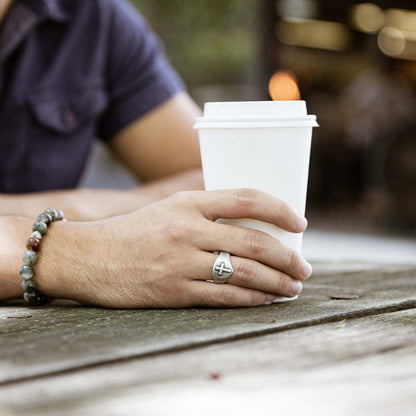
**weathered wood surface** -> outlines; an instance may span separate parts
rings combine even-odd
[[[343,415],[412,416],[416,415],[416,309],[375,315],[295,329],[247,339],[228,342],[150,357],[129,360],[13,384],[0,388],[0,402],[10,408],[14,415],[34,416],[39,415],[127,415],[138,414],[142,416],[235,414],[252,415],[261,412],[290,415]],[[214,381],[208,375],[218,371],[220,377]]]
[[[33,310],[22,307],[5,306],[0,309],[0,385],[15,382],[28,378],[39,377],[65,371],[170,351],[180,350],[202,345],[302,327],[319,323],[416,307],[416,268],[409,267],[361,265],[331,268],[327,265],[317,265],[314,276],[306,286],[303,294],[298,301],[257,308],[220,310],[210,309],[170,310],[146,310],[128,311],[87,308],[75,304],[66,306],[52,305],[41,309]],[[359,299],[346,301],[329,299],[331,295],[340,293],[359,294]]]

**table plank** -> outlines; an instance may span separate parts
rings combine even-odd
[[[156,416],[169,414],[174,416],[192,414],[204,415],[221,414],[232,404],[232,414],[252,415],[260,410],[252,405],[260,402],[263,409],[279,408],[284,414],[341,415],[414,416],[416,407],[416,333],[415,329],[416,309],[351,319],[341,323],[328,323],[177,352],[100,366],[0,387],[0,402],[12,409],[15,415],[35,416],[40,415],[128,415],[135,414]],[[211,372],[218,372],[221,376],[215,381],[206,376]]]
[[[306,286],[303,294],[298,301],[256,308],[238,309],[142,310],[132,311],[89,308],[73,305],[62,306],[58,304],[39,309],[5,307],[0,314],[0,385],[29,378],[120,360],[189,348],[216,342],[230,340],[348,318],[410,308],[416,306],[416,271],[415,267],[395,266],[358,265],[355,269],[349,265],[344,271],[337,264],[332,272],[330,265],[317,265],[313,279]],[[343,301],[330,299],[331,294],[342,292],[354,293],[360,296],[357,300]],[[12,314],[32,315],[32,318],[8,318]]]
[[[416,348],[405,351],[389,353],[382,357],[359,359],[353,365],[345,364],[321,371],[307,372],[290,377],[280,373],[263,373],[256,370],[242,372],[226,378],[215,384],[211,381],[178,382],[145,387],[140,392],[131,387],[111,395],[86,402],[68,409],[59,406],[46,412],[41,411],[33,415],[50,415],[75,416],[81,413],[86,416],[92,416],[97,414],[125,416],[138,414],[142,416],[163,416],[168,414],[172,416],[191,416],[196,409],[198,415],[205,416],[216,414],[236,414],[240,416],[250,416],[261,413],[281,414],[292,416],[304,415],[319,416],[390,416],[394,415],[407,416],[415,416],[415,394],[416,386],[414,382],[415,368],[414,360]],[[409,369],[413,372],[404,374],[396,369]]]

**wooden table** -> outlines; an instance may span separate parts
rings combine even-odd
[[[9,303],[0,307],[0,415],[145,415],[255,415],[264,413],[288,415],[381,415],[416,416],[416,266],[380,266],[369,264],[315,264],[315,272],[298,301],[247,309],[138,310],[134,311],[112,310],[83,307],[78,304],[58,301],[44,308],[32,309]],[[352,295],[360,296],[350,300],[332,299],[332,295]]]

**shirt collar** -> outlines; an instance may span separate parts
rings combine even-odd
[[[48,18],[57,22],[65,22],[69,19],[68,12],[64,5],[62,0],[19,0],[25,2],[29,6],[37,12],[41,17]]]
[[[69,19],[69,15],[63,4],[63,0],[15,0],[0,32],[0,65],[9,56],[32,30],[41,22],[49,19],[59,23],[64,23]]]

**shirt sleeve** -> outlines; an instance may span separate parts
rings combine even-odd
[[[185,90],[185,86],[179,76],[169,63],[156,36],[141,15],[129,4],[123,0],[107,1],[111,8],[111,15],[108,42],[108,60],[106,72],[107,92],[109,100],[107,109],[100,119],[98,127],[98,135],[101,140],[108,141],[124,127],[158,106],[179,92]]]

